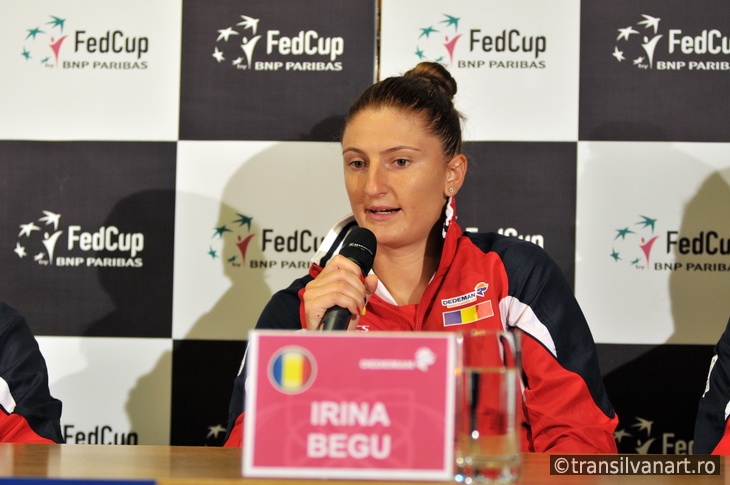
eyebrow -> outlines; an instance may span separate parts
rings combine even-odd
[[[385,150],[384,153],[390,153],[398,151],[403,149],[417,151],[421,153],[422,149],[411,146],[405,145],[399,145]],[[354,147],[350,147],[343,149],[342,154],[349,152],[355,152],[359,154],[363,154],[366,153],[362,150]]]

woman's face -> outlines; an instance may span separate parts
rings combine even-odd
[[[465,170],[465,159],[461,154],[448,161],[443,152],[441,141],[427,130],[421,115],[391,108],[364,110],[351,119],[344,131],[342,141],[345,183],[352,210],[358,224],[375,232],[379,247],[399,248],[424,243],[441,216],[446,198],[457,193],[464,173],[454,183],[455,165],[462,163]]]

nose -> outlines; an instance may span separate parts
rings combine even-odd
[[[385,170],[380,163],[375,162],[370,164],[367,171],[364,190],[365,194],[372,197],[380,195],[387,191],[387,175]]]

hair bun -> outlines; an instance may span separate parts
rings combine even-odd
[[[367,109],[378,110],[384,108],[397,110],[406,114],[421,116],[420,121],[429,132],[440,140],[443,152],[448,158],[462,152],[461,122],[463,118],[454,105],[454,96],[457,91],[456,82],[447,69],[440,64],[432,62],[421,62],[401,76],[391,76],[371,85],[350,105],[345,118],[344,131],[357,114]]]
[[[404,77],[411,77],[424,79],[434,85],[450,99],[452,100],[457,91],[457,84],[455,80],[446,68],[441,64],[434,62],[421,62],[404,74]]]

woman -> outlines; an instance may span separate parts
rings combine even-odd
[[[618,419],[607,397],[598,367],[594,342],[581,311],[559,268],[542,250],[531,243],[494,234],[464,234],[456,223],[454,198],[463,184],[468,162],[461,150],[461,117],[453,104],[457,83],[439,63],[421,63],[403,76],[386,79],[368,88],[349,109],[342,137],[345,183],[353,214],[339,222],[325,239],[314,259],[309,274],[273,296],[257,323],[257,328],[317,329],[326,310],[336,305],[351,311],[350,329],[365,330],[458,331],[473,328],[510,328],[522,332],[522,354],[524,375],[522,451],[588,453],[617,451],[613,435]],[[372,230],[378,241],[372,272],[364,279],[357,264],[340,255],[334,255],[346,232],[356,225]],[[241,445],[243,372],[238,376],[230,409],[228,446]]]

